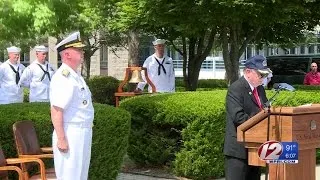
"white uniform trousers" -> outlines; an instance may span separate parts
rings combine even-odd
[[[88,174],[90,162],[91,155],[92,133],[92,125],[86,126],[82,124],[73,123],[75,124],[64,124],[64,128],[66,136],[68,141],[69,147],[69,152],[65,153],[60,152],[57,147],[57,136],[54,130],[53,135],[52,141],[53,143],[54,163],[57,180],[88,180]]]

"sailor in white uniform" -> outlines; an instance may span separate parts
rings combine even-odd
[[[63,63],[53,76],[51,81],[50,88],[51,117],[54,128],[52,140],[54,159],[55,172],[58,180],[87,180],[91,155],[92,132],[92,128],[94,116],[94,111],[91,97],[91,93],[86,83],[83,78],[77,70],[83,60],[83,47],[85,46],[81,41],[79,32],[75,32],[56,45],[56,49],[60,54]]]
[[[156,87],[156,92],[175,92],[175,75],[172,58],[167,56],[164,54],[165,44],[166,41],[162,39],[158,39],[154,41],[153,40],[154,50],[155,48],[155,53],[147,58],[144,63],[143,67],[147,68],[148,77]],[[137,86],[137,91],[142,91],[144,88],[146,84],[146,80],[145,79],[144,74],[142,74],[142,78],[143,78],[145,82],[140,82]],[[152,92],[151,86],[149,84],[148,91]]]
[[[41,45],[42,46],[36,46],[35,48],[37,59],[32,62],[24,71],[20,79],[19,85],[29,88],[30,88],[29,97],[29,102],[49,102],[49,89],[51,78],[55,71],[51,64],[49,64],[46,60],[46,58],[48,50],[45,46]]]
[[[13,46],[8,48],[7,47],[8,55],[9,59],[0,65],[0,104],[20,103],[23,102],[23,88],[19,86],[19,81],[23,71],[26,67],[24,65],[19,63],[20,52],[21,50],[20,48]]]

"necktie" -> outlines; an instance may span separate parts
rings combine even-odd
[[[15,70],[13,66],[9,64],[9,65],[13,71],[16,75],[16,84],[18,84],[20,79],[19,68],[19,64],[17,70]]]
[[[44,73],[41,79],[42,82],[46,75],[47,75],[50,82],[51,80],[51,79],[48,69],[48,63],[46,66],[46,70],[44,70],[42,66],[39,64],[38,65]]]
[[[162,62],[161,64],[157,58],[155,58],[155,59],[159,65],[158,68],[158,75],[162,74],[161,73],[161,67],[163,70],[164,74],[166,74],[166,71],[164,66],[163,65],[164,61],[165,63],[165,57]]]
[[[262,105],[258,94],[257,88],[254,88],[253,90],[253,94],[257,103],[258,103],[259,108],[262,109]]]

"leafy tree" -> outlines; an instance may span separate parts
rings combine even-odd
[[[21,46],[25,48],[26,44],[34,43],[33,39],[35,39],[33,25],[33,15],[32,13],[33,5],[26,1],[20,1],[16,0],[12,1],[6,0],[1,0],[0,3],[0,46],[2,49],[7,46],[12,45]]]
[[[106,41],[102,32],[102,27],[100,26],[102,19],[99,8],[92,6],[91,1],[85,0],[53,0],[47,2],[45,12],[47,9],[52,16],[37,16],[37,20],[38,24],[37,29],[40,33],[44,33],[53,36],[58,37],[58,40],[61,40],[63,36],[73,31],[80,31],[82,39],[86,45],[84,49],[84,64],[81,69],[82,74],[87,78],[91,77],[90,76],[90,71],[91,57]]]
[[[279,1],[275,0],[271,1],[256,1],[225,1],[221,10],[226,17],[221,23],[222,30],[220,34],[222,40],[223,54],[227,75],[227,79],[232,82],[238,79],[239,69],[239,59],[242,53],[244,53],[246,48],[249,43],[259,43],[268,44],[273,43],[282,44],[293,44],[302,40],[305,34],[305,30],[314,28],[317,23],[318,13],[312,9],[320,3],[312,1]]]
[[[85,0],[51,0],[47,1],[39,0],[15,0],[11,1],[7,0],[0,0],[0,16],[0,43],[5,42],[11,44],[18,42],[20,44],[24,44],[28,47],[32,46],[45,37],[52,36],[57,37],[58,41],[71,32],[79,30],[83,40],[87,46],[84,49],[84,56],[85,62],[82,71],[88,79],[90,76],[90,67],[91,57],[103,44],[110,45],[114,44],[115,34],[108,33],[108,30],[105,25],[109,18],[109,12],[113,9],[105,9],[98,7],[95,1]],[[105,1],[105,6],[108,7],[111,1]]]
[[[116,20],[120,23],[119,27],[130,30],[131,29],[137,29],[150,35],[154,35],[158,37],[167,39],[172,46],[183,56],[184,61],[183,65],[184,79],[189,90],[195,90],[197,86],[197,81],[202,63],[209,53],[213,45],[214,37],[217,31],[216,26],[211,26],[212,22],[214,22],[215,18],[210,17],[210,14],[198,13],[206,9],[207,3],[199,3],[199,1],[186,0],[188,1],[177,0],[169,2],[167,1],[145,0],[135,1],[129,0],[120,1],[117,5],[119,9],[118,13],[119,15]]]
[[[279,43],[288,41],[297,40],[303,36],[302,29],[308,29],[315,25],[315,6],[319,3],[315,1],[297,1],[299,0],[287,1],[269,0],[265,1],[255,0],[237,0],[233,1],[227,0],[216,0],[212,1],[202,0],[190,1],[192,0],[176,0],[172,1],[158,0],[142,0],[138,1],[124,0],[117,4],[121,7],[122,11],[118,12],[125,21],[122,21],[122,26],[128,29],[133,28],[139,29],[156,36],[168,39],[170,43],[183,57],[183,74],[187,90],[196,90],[201,65],[212,49],[215,40],[218,40],[222,46],[227,78],[231,83],[237,79],[239,75],[239,59],[249,43],[266,43],[275,42]],[[295,28],[289,28],[291,24]],[[135,13],[128,13],[126,12],[137,12]]]

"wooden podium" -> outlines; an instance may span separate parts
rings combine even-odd
[[[320,147],[320,104],[316,104],[310,106],[271,108],[269,131],[269,140],[273,140],[281,142],[297,142],[299,146],[298,164],[269,164],[269,180],[315,180],[316,156],[316,148]],[[243,142],[248,150],[248,161],[249,165],[260,166],[266,166],[265,162],[259,159],[258,153],[258,149],[260,145],[267,141],[268,117],[268,111],[261,111],[256,115],[237,127],[237,139],[239,142]]]

